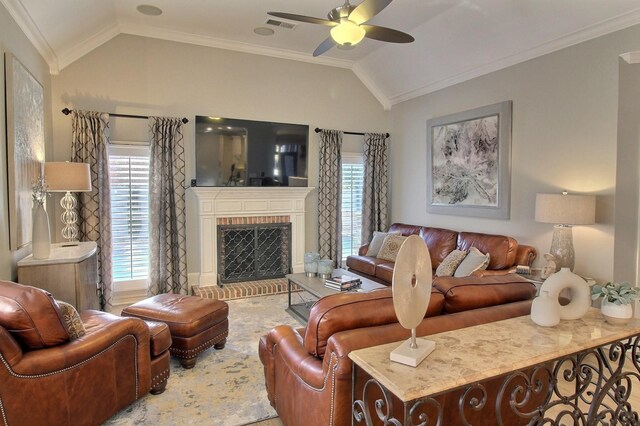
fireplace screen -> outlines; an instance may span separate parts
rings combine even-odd
[[[281,277],[290,272],[291,266],[291,223],[275,223],[273,224],[224,225],[218,225],[218,261],[219,283],[225,283]]]

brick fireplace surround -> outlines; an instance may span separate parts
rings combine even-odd
[[[314,188],[304,187],[194,187],[189,190],[195,197],[197,224],[196,230],[199,265],[190,274],[190,285],[210,286],[218,284],[217,233],[217,225],[268,223],[291,223],[291,264],[294,272],[302,272],[305,247],[305,198]]]

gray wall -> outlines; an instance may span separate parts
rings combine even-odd
[[[31,43],[12,18],[2,4],[0,4],[0,62],[4,70],[4,52],[11,52],[34,76],[44,86],[45,106],[45,139],[46,155],[49,156],[51,151],[51,124],[50,79],[48,66]],[[14,280],[16,276],[16,262],[31,253],[30,245],[18,251],[11,251],[9,243],[9,220],[7,170],[7,162],[5,116],[5,88],[4,73],[3,70],[0,74],[0,198],[0,249],[0,279]]]
[[[535,194],[539,192],[559,192],[564,189],[577,193],[597,194],[597,225],[574,227],[577,273],[602,279],[612,280],[614,265],[614,196],[616,192],[616,169],[618,89],[618,55],[640,49],[640,25],[630,28],[574,46],[396,105],[391,109],[391,130],[393,137],[391,148],[392,220],[416,224],[510,235],[522,243],[534,245],[541,254],[548,251],[551,241],[552,225],[534,222]],[[472,219],[426,213],[426,120],[506,100],[513,100],[512,140],[511,215],[509,220]],[[628,171],[634,175],[639,171],[637,161]],[[619,232],[636,232],[623,226]]]
[[[638,201],[640,189],[639,169],[640,159],[640,64],[629,64],[620,58],[619,63],[619,92],[618,115],[617,157],[615,212],[614,274],[613,279],[617,281],[628,281],[637,284],[638,242]]]

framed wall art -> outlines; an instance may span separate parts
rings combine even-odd
[[[5,81],[7,146],[10,242],[11,249],[15,250],[23,247],[31,242],[32,222],[32,186],[41,173],[42,165],[45,159],[44,128],[45,124],[44,111],[44,92],[43,87],[38,81],[14,55],[6,51],[5,56]]]
[[[508,219],[510,214],[510,173],[511,121],[512,101],[507,101],[467,111],[427,120],[427,211],[431,213],[469,216],[499,219]]]

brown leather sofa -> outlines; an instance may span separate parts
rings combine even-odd
[[[264,366],[265,380],[268,398],[285,425],[351,425],[352,363],[347,354],[353,350],[403,340],[411,335],[397,322],[390,288],[365,293],[340,293],[322,298],[314,304],[306,327],[298,330],[281,324],[261,338],[259,345],[260,358]],[[533,284],[514,274],[489,275],[480,280],[476,277],[453,278],[447,277],[435,278],[427,314],[417,330],[418,337],[528,314],[536,290]],[[457,404],[453,403],[444,410],[454,412],[457,408]]]
[[[446,229],[425,227],[398,223],[394,223],[389,227],[389,232],[400,232],[403,236],[418,235],[425,241],[430,253],[432,266],[434,272],[442,261],[455,249],[466,250],[475,247],[482,252],[490,254],[490,261],[486,270],[477,271],[472,275],[480,277],[491,275],[513,273],[516,265],[531,265],[537,254],[535,247],[518,244],[516,240],[508,236],[469,232],[458,232]],[[358,255],[348,257],[346,263],[348,269],[360,275],[384,284],[390,285],[395,264],[387,260],[366,256],[368,244],[361,247]]]
[[[169,373],[169,348],[171,339],[167,326],[161,323],[150,323],[134,318],[123,318],[99,311],[86,311],[80,314],[87,334],[72,341],[56,301],[45,290],[0,280],[0,398],[0,425],[99,425],[110,417],[150,391],[157,393],[163,392]]]

